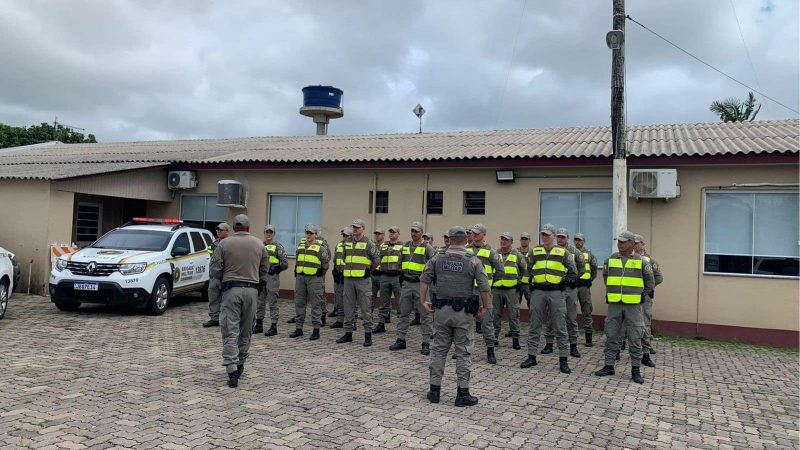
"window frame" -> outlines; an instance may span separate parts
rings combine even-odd
[[[293,196],[298,198],[301,197],[319,197],[321,205],[320,208],[320,223],[315,224],[321,231],[322,227],[323,213],[322,204],[324,197],[322,193],[298,193],[276,192],[271,192],[266,195],[268,200],[267,207],[267,223],[272,223],[271,214],[272,202],[273,196]],[[296,258],[296,246],[289,248],[285,248],[286,256],[291,259]],[[305,226],[305,224],[299,224],[297,215],[300,208],[295,208],[295,222],[302,230]]]
[[[727,189],[708,189],[703,191],[701,226],[702,226],[701,245],[702,252],[700,262],[702,275],[730,277],[760,278],[771,279],[798,280],[800,276],[774,275],[749,273],[713,272],[706,271],[706,235],[708,194],[792,194],[800,196],[800,191],[782,190],[749,190]],[[751,272],[753,269],[753,259],[757,256],[772,256],[780,258],[796,258],[794,257],[775,255],[755,255],[755,212],[752,216],[753,225],[752,229],[749,255],[742,255],[719,253],[708,253],[712,255],[743,256],[749,256],[751,260]]]
[[[540,240],[538,231],[544,223],[542,220],[542,194],[556,194],[560,193],[579,194],[578,211],[577,219],[578,225],[578,230],[569,230],[571,234],[570,239],[570,243],[574,245],[574,235],[577,233],[583,233],[580,217],[580,212],[582,209],[583,201],[582,194],[601,193],[606,193],[611,195],[613,201],[613,190],[602,188],[590,188],[586,189],[580,188],[549,188],[545,189],[540,189],[538,195],[538,227],[536,231],[536,238],[532,234],[531,242],[539,245]],[[597,254],[593,246],[589,246],[595,256],[598,257],[598,264],[600,264],[602,255]],[[612,216],[612,229],[611,233],[608,237],[608,242],[614,241],[613,228],[613,214]],[[612,243],[609,255],[605,256],[602,261],[616,251],[614,244]]]
[[[427,190],[425,199],[426,213],[428,215],[443,215],[444,207],[444,191],[435,191]],[[439,194],[441,198],[437,201],[440,202],[438,208],[439,208],[438,212],[432,212],[431,209],[431,197],[430,199],[431,194]]]
[[[486,190],[478,191],[471,191],[463,190],[462,193],[462,209],[463,215],[486,215]],[[483,194],[483,212],[479,213],[473,213],[469,212],[467,202],[467,193],[472,194],[479,193]]]
[[[95,242],[105,234],[102,232],[103,214],[103,204],[98,202],[78,202],[76,206],[74,222],[76,235],[75,236],[76,244],[81,245],[81,243],[86,243],[82,246],[88,246]],[[80,206],[86,206],[97,207],[98,211],[97,222],[97,233],[95,238],[91,241],[79,240],[78,237],[79,233],[78,232],[79,210]]]
[[[202,224],[198,227],[211,232],[213,237],[215,228],[220,222],[215,221],[211,222],[208,218],[208,209],[207,207],[208,203],[207,198],[210,197],[217,198],[217,194],[213,193],[194,193],[190,194],[182,194],[179,203],[178,219],[183,220],[183,214],[184,210],[183,199],[186,197],[204,197],[203,212],[203,217]],[[187,220],[187,222],[196,223],[199,221],[193,220]],[[227,222],[227,211],[225,221]]]

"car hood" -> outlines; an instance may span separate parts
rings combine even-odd
[[[148,262],[152,261],[152,258],[160,252],[151,251],[133,250],[99,249],[90,247],[72,254],[68,259],[74,262],[93,262],[110,264],[117,263],[125,263]]]

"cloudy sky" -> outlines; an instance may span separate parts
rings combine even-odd
[[[423,120],[424,131],[475,130],[608,125],[611,52],[605,46],[605,34],[611,27],[611,0],[365,1],[246,1],[0,0],[0,123],[21,126],[58,121],[87,129],[102,142],[165,139],[315,134],[314,123],[297,113],[302,103],[301,87],[312,84],[334,85],[344,91],[345,117],[331,122],[331,135],[417,132],[418,122],[411,110],[419,102],[428,110]],[[796,110],[798,105],[798,0],[628,0],[626,13],[700,58]],[[714,99],[746,96],[748,90],[706,67],[629,21],[626,35],[628,124],[711,122],[718,120],[707,108]],[[795,113],[765,99],[759,120],[798,117]]]

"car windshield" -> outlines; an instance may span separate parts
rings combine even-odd
[[[171,232],[161,231],[145,230],[123,229],[118,229],[108,233],[89,247],[93,248],[127,250],[161,251],[165,249],[169,242],[171,236]]]

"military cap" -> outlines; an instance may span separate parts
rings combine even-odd
[[[466,235],[466,231],[463,227],[459,226],[455,226],[451,228],[450,228],[448,232],[448,236],[451,238],[464,237],[465,239]]]
[[[530,239],[530,233],[526,232],[522,232],[520,236],[521,239]]]
[[[416,221],[411,224],[411,229],[413,230],[422,231],[424,228],[423,224],[421,223],[422,222]]]
[[[274,233],[276,230],[275,226],[271,224],[269,224],[265,227],[264,232],[271,231]]]
[[[620,233],[616,239],[617,241],[624,242],[631,241],[635,241],[635,234],[627,230],[625,230]]]
[[[574,235],[574,240],[580,240],[585,241],[585,238],[583,233],[576,233],[575,237]]]
[[[558,229],[556,235],[559,236],[569,237],[569,233],[567,229],[563,227],[559,228]]]
[[[352,236],[353,234],[353,229],[350,227],[345,227],[344,229],[343,227],[341,234],[343,234],[347,236]]]
[[[393,232],[397,233],[400,232],[400,228],[398,226],[394,225],[392,226],[390,226],[388,230],[390,231],[388,232]]]
[[[384,229],[382,228],[378,228],[372,233],[375,234],[385,234]]]
[[[433,238],[433,234],[429,232],[425,232],[424,234],[423,232],[423,238]]]
[[[466,234],[470,234],[474,233],[473,227],[471,226],[466,226],[465,228],[464,226]]]
[[[352,224],[353,227],[364,228],[365,228],[365,221],[362,219],[355,219]]]
[[[230,227],[227,223],[219,223],[216,227],[217,230],[224,231],[230,231],[231,228]]]
[[[540,232],[545,234],[552,235],[556,233],[556,230],[554,225],[548,223],[541,226]]]
[[[486,233],[487,231],[487,227],[486,229],[485,225],[478,223],[480,224],[475,224],[472,228],[474,233]]]
[[[643,243],[645,242],[643,236],[639,234],[634,234],[634,242],[637,243]]]
[[[507,240],[513,241],[513,235],[509,232],[503,232],[500,237]]]
[[[234,226],[249,228],[250,222],[248,216],[244,214],[239,214],[234,217]]]
[[[318,234],[319,232],[318,227],[317,227],[313,224],[310,223],[305,226],[305,231],[307,232],[311,232],[315,234]]]

